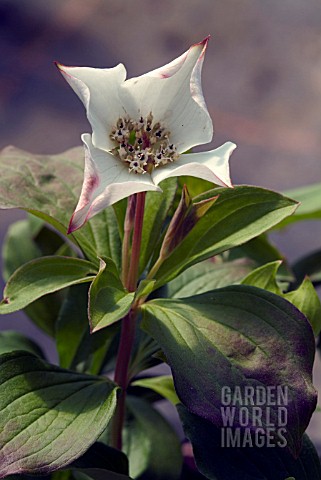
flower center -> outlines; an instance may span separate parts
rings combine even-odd
[[[158,122],[154,123],[152,112],[145,118],[141,117],[138,121],[133,120],[127,117],[119,118],[109,137],[118,144],[112,151],[115,156],[128,165],[129,171],[139,174],[151,173],[156,168],[165,165],[180,158],[175,146],[171,144],[169,139],[170,133]]]

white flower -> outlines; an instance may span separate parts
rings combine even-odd
[[[85,166],[84,181],[79,201],[69,225],[69,233],[79,228],[89,219],[106,207],[129,195],[144,191],[162,191],[158,184],[168,177],[186,175],[198,177],[222,186],[232,186],[230,178],[228,160],[236,145],[229,142],[214,150],[200,153],[182,154],[194,146],[210,142],[213,136],[212,122],[206,107],[201,88],[201,71],[208,38],[194,45],[186,52],[168,64],[139,77],[126,80],[126,71],[122,63],[113,68],[100,69],[87,67],[69,67],[58,65],[60,71],[84,104],[92,130],[92,135],[83,133],[82,138],[85,148]]]

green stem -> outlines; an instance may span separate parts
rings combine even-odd
[[[129,263],[129,258],[130,238],[130,230],[124,230],[124,237],[122,247],[122,280],[123,284],[125,284],[128,277]]]
[[[159,257],[155,263],[146,277],[146,279],[151,280],[152,280],[157,272],[161,266],[165,258],[161,257]]]
[[[114,379],[115,383],[119,385],[121,390],[117,400],[117,405],[112,425],[111,441],[113,448],[122,449],[122,432],[125,415],[126,390],[128,385],[128,371],[133,343],[134,343],[135,333],[136,309],[132,309],[122,320],[122,325],[121,334],[116,363]],[[145,200],[145,192],[136,194],[136,201],[135,222],[134,227],[131,256],[128,276],[125,283],[126,288],[131,292],[135,291],[138,279],[140,250],[142,234]]]
[[[124,223],[124,236],[122,246],[122,281],[125,286],[127,282],[130,264],[130,239],[134,224],[136,205],[136,197],[137,196],[133,195],[128,199],[126,213]]]

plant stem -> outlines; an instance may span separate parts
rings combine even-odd
[[[122,327],[120,341],[117,358],[114,380],[121,388],[121,390],[117,399],[117,405],[112,424],[111,441],[113,447],[121,450],[122,446],[122,431],[125,415],[126,390],[128,383],[128,370],[132,347],[135,334],[135,312],[130,311],[122,320]]]
[[[146,277],[146,279],[151,280],[155,277],[154,276],[157,272],[165,259],[166,258],[160,257],[159,257]]]
[[[125,415],[126,390],[128,385],[128,371],[133,343],[134,343],[135,333],[136,308],[131,310],[123,319],[122,322],[121,334],[116,363],[114,379],[115,383],[119,385],[121,390],[117,400],[117,405],[112,425],[111,441],[113,448],[122,449],[122,432]],[[139,268],[140,249],[141,243],[143,222],[145,202],[145,192],[136,194],[136,201],[135,220],[132,244],[132,250],[128,276],[126,280],[126,288],[131,292],[136,290]]]
[[[132,244],[132,248],[128,278],[126,284],[126,288],[131,292],[136,291],[138,277],[139,265],[140,252],[142,233],[143,222],[145,202],[146,192],[137,193],[136,202],[135,221],[134,228]]]
[[[124,237],[122,247],[122,280],[123,284],[125,284],[128,277],[129,265],[129,258],[130,238],[130,230],[124,230]]]
[[[128,279],[129,268],[130,264],[130,241],[131,233],[133,229],[135,221],[136,201],[136,195],[133,195],[128,199],[126,213],[124,223],[124,234],[122,248],[122,281],[125,286]]]

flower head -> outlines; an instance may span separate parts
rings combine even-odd
[[[182,55],[168,64],[141,76],[126,80],[126,71],[122,63],[113,68],[101,69],[86,67],[67,67],[59,64],[58,68],[84,104],[92,130],[92,135],[83,133],[82,138],[85,148],[85,166],[84,181],[79,201],[69,225],[69,233],[79,228],[89,219],[106,207],[129,195],[144,191],[162,191],[158,184],[168,177],[186,175],[198,177],[222,186],[231,186],[228,162],[235,145],[229,142],[212,151],[188,154],[182,154],[192,147],[210,142],[213,136],[212,122],[206,107],[201,88],[201,71],[208,38],[194,45]]]

